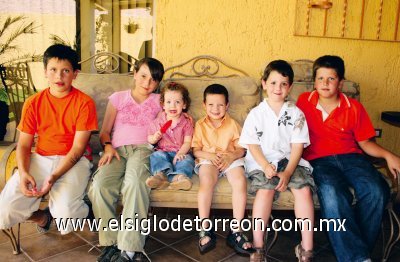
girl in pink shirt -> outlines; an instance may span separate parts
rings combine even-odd
[[[145,236],[138,231],[121,230],[117,231],[108,230],[107,221],[117,218],[117,211],[115,205],[122,193],[122,216],[127,218],[136,216],[140,220],[147,218],[150,191],[145,182],[149,175],[149,156],[153,152],[147,141],[147,135],[148,123],[154,120],[161,110],[159,95],[152,92],[158,88],[164,73],[164,68],[160,61],[153,58],[144,58],[135,63],[134,85],[131,89],[114,93],[109,98],[100,135],[100,140],[104,148],[104,153],[99,161],[99,167],[93,177],[93,181],[88,193],[96,219],[102,219],[99,235],[99,244],[104,247],[97,261],[108,261],[112,258],[118,261],[130,261],[140,256],[144,252]]]
[[[191,103],[188,90],[182,85],[174,82],[170,82],[161,90],[160,102],[164,110],[153,122],[150,126],[148,133],[148,142],[152,144],[156,144],[155,148],[156,150],[150,157],[150,168],[152,176],[147,179],[146,183],[149,188],[165,188],[169,186],[173,189],[189,190],[192,185],[190,178],[192,177],[194,165],[194,160],[190,153],[191,144],[193,132],[193,126],[191,120],[184,116],[183,112],[187,112]]]

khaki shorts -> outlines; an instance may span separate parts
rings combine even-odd
[[[226,175],[226,173],[230,170],[237,167],[242,166],[244,167],[244,162],[243,157],[232,162],[232,164],[224,171],[219,173],[219,177],[227,176]],[[213,163],[209,160],[202,160],[202,161],[196,164],[194,170],[194,171],[197,175],[199,174],[199,170],[201,165],[213,165]]]
[[[278,185],[280,178],[275,176],[270,179],[266,178],[264,172],[260,170],[253,170],[247,175],[251,179],[251,183],[249,193],[255,195],[258,189],[264,189],[273,190]],[[314,192],[315,185],[310,169],[298,165],[292,175],[288,184],[288,189],[294,188],[295,189],[300,189],[308,185]],[[288,163],[288,159],[283,159],[279,161],[277,171],[280,172],[284,171]]]

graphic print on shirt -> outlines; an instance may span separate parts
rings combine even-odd
[[[136,126],[146,126],[150,120],[155,118],[158,112],[158,109],[154,107],[151,103],[145,103],[148,101],[144,101],[143,104],[139,106],[131,103],[126,103],[126,104],[122,106],[120,110],[122,115],[121,118],[121,123]]]
[[[278,122],[278,126],[280,126],[282,124],[285,126],[290,125],[294,125],[289,121],[291,120],[291,116],[289,116],[287,111],[285,111],[283,115],[280,118]]]
[[[257,127],[255,127],[257,136],[259,141],[261,141],[261,138],[263,134],[263,131],[259,131],[258,132]]]
[[[304,126],[306,120],[305,119],[304,113],[303,115],[302,113],[296,121],[295,121],[294,125],[294,129],[299,128],[297,129],[302,130]]]

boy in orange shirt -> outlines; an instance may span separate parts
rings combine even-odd
[[[208,115],[197,121],[192,142],[193,153],[196,158],[195,172],[199,175],[200,181],[198,193],[198,207],[200,219],[204,220],[209,218],[212,199],[214,188],[218,181],[218,177],[226,175],[232,187],[232,195],[233,217],[239,222],[244,218],[247,196],[247,183],[244,171],[244,161],[242,158],[245,153],[245,149],[238,145],[241,129],[238,123],[230,117],[227,111],[229,104],[229,97],[227,89],[223,86],[218,84],[212,84],[205,89],[203,96],[203,105]],[[251,253],[255,251],[245,235],[238,228],[229,234],[227,241],[238,253]],[[202,225],[203,229],[199,234],[199,242],[198,246],[201,253],[205,253],[215,247],[216,241],[215,234],[210,230],[205,229],[213,226],[204,222]]]
[[[72,82],[78,74],[78,54],[68,46],[60,45],[52,45],[45,51],[43,60],[45,69],[45,75],[49,83],[49,87],[29,98],[24,104],[21,121],[18,127],[20,134],[16,153],[17,157],[18,170],[9,180],[0,195],[0,228],[5,229],[28,219],[36,223],[38,231],[43,233],[48,231],[52,220],[52,216],[56,219],[82,219],[88,215],[89,209],[83,200],[85,189],[90,176],[90,163],[83,155],[92,131],[97,129],[97,120],[94,102],[91,98],[72,86]],[[49,209],[39,210],[41,197],[49,193]],[[35,133],[38,139],[35,153],[31,153]],[[61,229],[61,234],[66,234],[72,231],[72,226]]]

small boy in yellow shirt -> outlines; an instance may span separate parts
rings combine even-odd
[[[244,218],[247,196],[247,183],[244,170],[244,162],[243,157],[246,151],[238,143],[241,131],[241,127],[235,120],[231,118],[227,112],[229,105],[229,95],[227,90],[224,86],[217,84],[212,84],[205,89],[203,96],[203,104],[207,115],[196,123],[194,134],[192,142],[193,153],[196,158],[195,172],[199,175],[200,183],[198,193],[198,203],[199,217],[203,220],[209,218],[214,188],[220,176],[226,176],[232,187],[232,195],[233,217],[239,222]],[[227,241],[237,252],[248,254],[254,252],[252,245],[244,234],[240,231],[240,227],[229,233]],[[216,243],[216,238],[212,230],[206,230],[213,226],[206,223],[202,223],[202,229],[199,234],[199,242],[198,246],[201,253],[207,252],[214,248]]]

